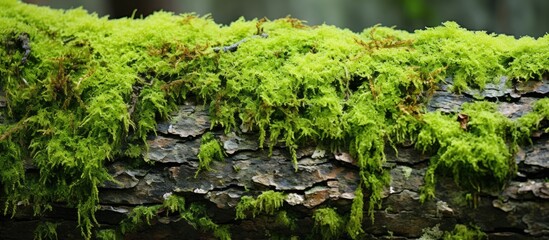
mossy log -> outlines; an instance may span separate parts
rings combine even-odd
[[[357,33],[331,26],[308,26],[296,18],[239,20],[228,26],[219,26],[208,16],[182,15],[160,12],[144,19],[107,20],[81,10],[59,11],[8,0],[0,0],[0,198],[4,208],[0,221],[0,239],[171,239],[181,237],[192,239],[457,239],[543,239],[549,237],[549,157],[549,99],[549,35],[538,39],[513,37],[469,31],[452,22],[412,33],[376,26]]]

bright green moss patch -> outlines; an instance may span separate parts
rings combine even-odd
[[[355,200],[353,202],[349,219],[346,225],[346,231],[352,239],[357,239],[364,232],[362,228],[364,197],[360,186],[355,192]]]
[[[549,119],[547,99],[541,99],[533,104],[533,111],[515,120],[510,120],[497,111],[497,104],[488,102],[465,103],[460,114],[444,115],[440,112],[427,113],[422,116],[423,125],[417,136],[416,147],[424,151],[436,149],[436,153],[431,159],[430,164],[425,176],[425,184],[422,189],[421,201],[434,197],[437,174],[442,174],[452,176],[457,185],[476,193],[485,188],[500,188],[515,174],[516,168],[514,155],[520,142],[529,142],[532,131],[541,130],[547,131],[547,129],[539,129],[541,123]]]
[[[487,235],[483,232],[477,227],[475,226],[469,227],[465,225],[459,224],[457,224],[451,232],[445,233],[443,239],[446,240],[479,240],[488,239]]]
[[[422,116],[425,124],[418,134],[418,140],[416,146],[422,149],[438,149],[437,154],[432,158],[425,177],[422,199],[434,196],[435,176],[436,171],[447,173],[454,178],[455,182],[459,185],[479,192],[482,187],[501,186],[511,177],[515,170],[512,155],[512,147],[508,146],[513,125],[511,121],[498,112],[494,103],[484,102],[477,102],[470,104],[464,104],[460,114],[447,116],[437,112],[429,113]]]
[[[134,208],[127,219],[126,219],[120,224],[120,228],[115,230],[123,235],[127,233],[132,232],[151,224],[152,220],[163,216],[160,214],[165,214],[166,217],[174,215],[185,221],[194,228],[201,231],[212,233],[217,239],[226,240],[231,239],[229,229],[228,227],[217,224],[208,217],[206,213],[206,208],[202,205],[196,203],[186,204],[184,198],[176,195],[169,195],[161,205],[147,206],[139,206]],[[116,237],[121,236],[117,234]]]
[[[60,11],[23,4],[12,0],[2,0],[0,7],[0,88],[6,93],[7,103],[6,124],[0,126],[0,178],[4,194],[4,214],[14,214],[20,203],[34,206],[36,215],[51,209],[50,204],[55,202],[78,208],[78,220],[84,237],[91,238],[92,228],[97,225],[94,216],[98,206],[98,186],[111,179],[104,166],[113,159],[126,156],[139,162],[146,149],[146,137],[155,132],[157,120],[167,117],[177,104],[189,99],[209,105],[212,127],[221,126],[227,131],[258,131],[261,147],[283,146],[288,150],[297,172],[297,148],[303,143],[323,145],[329,148],[348,151],[358,162],[361,183],[356,195],[367,196],[370,215],[381,202],[381,192],[389,181],[389,175],[383,168],[385,147],[412,140],[418,148],[435,152],[426,179],[425,196],[432,196],[436,173],[449,173],[460,185],[478,190],[492,180],[496,185],[504,182],[514,170],[514,162],[510,161],[516,143],[524,142],[548,117],[545,98],[535,104],[533,112],[515,122],[510,122],[495,112],[494,107],[486,103],[466,105],[463,112],[471,118],[464,130],[454,116],[425,112],[423,106],[445,76],[454,76],[454,91],[484,86],[503,75],[522,81],[538,78],[549,71],[549,35],[539,39],[513,37],[467,31],[451,21],[441,26],[411,33],[378,26],[357,33],[325,25],[310,27],[295,19],[287,18],[272,21],[240,19],[228,26],[219,26],[211,18],[160,12],[146,18],[110,20],[91,15],[82,10]],[[282,203],[276,192],[263,199],[244,198],[239,217],[245,217],[244,210],[259,209],[257,213],[274,213]],[[199,171],[206,170],[213,159],[223,159],[221,147],[215,139],[205,139],[201,145]],[[351,237],[359,236],[364,199],[356,197],[347,230]],[[25,174],[24,160],[38,167],[38,174]],[[236,43],[240,43],[234,51],[213,51]],[[148,219],[145,211],[138,218]],[[205,228],[211,225],[204,219]]]
[[[418,239],[423,240],[435,240],[439,239],[450,240],[477,240],[488,239],[486,233],[482,232],[477,226],[469,226],[461,224],[456,224],[451,232],[445,231],[441,231],[438,224],[431,228],[423,229],[423,235]]]
[[[115,230],[111,229],[105,229],[97,231],[96,238],[99,240],[115,240],[122,239],[118,233]]]
[[[314,229],[319,232],[322,238],[326,240],[331,239],[339,239],[339,238],[343,232],[345,221],[333,208],[321,208],[314,211],[313,215],[314,223]]]
[[[282,192],[278,192],[270,190],[262,193],[255,198],[248,196],[243,196],[240,201],[236,207],[236,219],[244,219],[247,217],[247,213],[251,212],[254,217],[259,214],[268,214],[273,215],[283,204],[285,196]]]
[[[221,161],[224,160],[224,152],[220,144],[215,138],[212,133],[207,132],[202,136],[201,143],[198,155],[199,163],[198,169],[196,173],[195,172],[195,177],[197,177],[200,171],[206,170],[210,170],[210,165],[213,160]]]
[[[514,133],[513,137],[515,141],[520,143],[525,141],[530,142],[530,137],[533,132],[540,130],[545,132],[545,133],[549,132],[549,128],[539,129],[543,121],[549,121],[549,98],[545,98],[537,101],[533,105],[533,111],[528,113],[520,118],[515,122],[516,131]]]

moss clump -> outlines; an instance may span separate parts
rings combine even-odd
[[[498,111],[495,103],[481,101],[463,104],[461,112],[453,115],[444,115],[440,112],[427,113],[422,116],[423,124],[417,135],[416,147],[424,151],[429,150],[437,150],[436,154],[431,159],[430,164],[425,176],[425,184],[422,189],[421,201],[434,197],[437,172],[439,173],[452,176],[458,185],[476,193],[485,188],[500,188],[515,174],[516,165],[513,157],[518,148],[518,144],[525,141],[530,141],[531,132],[539,130],[540,124],[549,119],[549,114],[547,110],[549,106],[547,99],[541,99],[533,104],[533,111],[515,120],[510,120]]]
[[[240,201],[236,207],[236,219],[244,219],[248,216],[246,213],[251,211],[254,218],[259,214],[268,214],[273,215],[283,204],[285,196],[282,192],[278,192],[271,190],[263,192],[255,198],[248,196],[243,196]]]
[[[549,121],[549,101],[548,97],[537,101],[533,105],[533,111],[526,114],[520,118],[515,122],[515,127],[516,131],[514,132],[513,139],[516,143],[527,142],[531,142],[530,136],[531,136],[533,132],[541,130],[545,132],[545,133],[549,132],[549,127],[544,129],[540,129],[543,122]]]
[[[407,141],[417,142],[419,148],[438,152],[428,175],[427,187],[434,184],[434,171],[447,171],[459,182],[471,180],[473,189],[480,186],[476,180],[486,178],[501,182],[515,163],[502,164],[513,152],[503,143],[510,140],[497,124],[509,124],[489,109],[471,109],[469,114],[473,116],[470,131],[462,131],[450,117],[435,113],[425,114],[423,105],[445,76],[454,75],[454,91],[483,86],[503,75],[523,81],[538,77],[549,71],[549,35],[538,39],[512,37],[467,31],[453,22],[412,33],[376,26],[357,33],[325,25],[310,28],[297,19],[285,18],[272,21],[240,19],[228,26],[219,26],[209,18],[160,12],[143,19],[110,20],[91,15],[81,9],[62,11],[22,4],[14,0],[0,1],[0,88],[6,93],[7,103],[6,124],[0,125],[0,178],[6,194],[4,214],[15,212],[20,203],[34,206],[36,215],[49,210],[51,202],[62,202],[77,209],[83,237],[90,238],[98,203],[98,185],[111,179],[104,165],[112,159],[127,156],[141,162],[147,135],[153,133],[158,119],[166,118],[175,105],[188,98],[208,104],[213,126],[222,126],[225,130],[258,131],[260,145],[272,148],[281,144],[288,149],[296,166],[296,149],[303,143],[324,145],[332,149],[347,149],[358,162],[362,191],[368,192],[370,216],[381,201],[381,190],[389,182],[388,173],[383,168],[385,147]],[[548,116],[541,106],[518,122],[513,129],[512,141],[523,141]],[[356,236],[364,199],[356,199],[351,215],[350,236]],[[220,156],[213,140],[204,145],[202,170],[207,169],[207,162]],[[461,157],[473,155],[468,141],[495,140],[474,149],[476,156],[485,156],[488,160],[476,158],[468,162]],[[38,168],[38,174],[25,174],[23,161],[28,161]],[[229,46],[240,41],[237,51],[215,51],[214,47]],[[502,150],[504,157],[493,156],[494,149]],[[449,126],[448,132],[435,129],[437,125]],[[495,124],[483,124],[482,119],[499,121]],[[426,187],[427,196],[434,194]],[[547,105],[543,100],[538,106]]]
[[[207,216],[205,207],[199,204],[193,203],[186,205],[184,198],[176,195],[171,195],[164,200],[162,205],[146,206],[139,206],[134,208],[127,219],[120,224],[119,232],[123,235],[129,232],[132,232],[151,224],[151,221],[163,213],[167,216],[175,214],[181,219],[186,221],[190,225],[196,229],[199,230],[212,233],[217,239],[227,240],[231,239],[229,229],[227,226],[222,226],[215,223]]]
[[[111,229],[105,229],[97,231],[96,235],[96,239],[103,240],[115,240],[122,239],[122,238],[115,230]]]
[[[41,222],[37,227],[34,232],[34,239],[38,240],[47,239],[58,239],[57,234],[57,229],[58,225],[57,223],[47,222]]]
[[[313,215],[314,223],[314,227],[315,231],[319,232],[322,238],[326,240],[331,239],[339,239],[339,238],[343,232],[345,222],[343,218],[332,208],[321,208],[314,211]]]
[[[286,211],[279,211],[276,216],[276,218],[275,222],[280,225],[292,231],[296,229],[296,224],[294,218],[289,215]]]
[[[358,187],[355,193],[355,200],[353,202],[349,219],[346,225],[346,231],[349,236],[353,239],[358,239],[364,232],[362,228],[363,214],[363,208],[364,202],[363,204],[364,197],[362,191],[362,187]]]
[[[481,231],[478,227],[474,226],[468,226],[460,224],[455,225],[453,230],[449,232],[447,231],[441,231],[438,224],[432,228],[428,228],[423,230],[423,234],[420,238],[420,240],[434,240],[438,239],[451,240],[476,240],[487,239],[487,235]]]
[[[478,192],[482,187],[501,186],[511,177],[515,170],[512,157],[512,151],[508,144],[510,135],[513,125],[511,121],[498,112],[494,103],[486,102],[477,102],[470,104],[464,104],[460,116],[467,116],[462,122],[458,121],[458,114],[451,116],[443,115],[439,112],[424,114],[423,119],[425,124],[418,134],[418,140],[416,146],[423,150],[430,149],[438,149],[436,155],[432,157],[425,178],[425,185],[423,189],[422,202],[426,198],[434,196],[435,176],[436,171],[450,174],[458,185],[474,190]]]
[[[208,132],[202,136],[201,143],[198,155],[199,163],[197,172],[195,174],[195,178],[198,176],[199,172],[205,170],[210,171],[210,165],[213,160],[223,161],[225,154],[221,146],[212,133]]]
[[[474,227],[469,227],[465,226],[467,225],[457,224],[452,231],[444,234],[443,239],[446,240],[478,240],[487,239],[487,235],[483,232],[477,227],[473,226]]]

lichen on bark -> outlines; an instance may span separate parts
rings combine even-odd
[[[36,215],[51,209],[51,204],[60,202],[78,209],[78,220],[84,237],[91,238],[99,199],[98,186],[112,179],[105,167],[107,161],[123,157],[136,161],[143,161],[141,154],[147,151],[146,138],[155,132],[157,120],[167,118],[176,105],[187,100],[202,102],[209,107],[213,127],[221,127],[227,131],[258,131],[260,147],[285,146],[297,167],[296,150],[302,144],[316,144],[334,151],[348,151],[356,161],[360,177],[358,195],[367,197],[372,221],[374,208],[381,203],[381,192],[390,179],[384,167],[385,148],[410,142],[422,150],[436,152],[427,175],[426,196],[434,196],[433,185],[438,172],[446,170],[462,185],[477,188],[488,184],[484,179],[495,179],[497,187],[506,182],[515,168],[513,158],[515,144],[521,144],[548,117],[545,99],[538,102],[531,113],[515,121],[505,120],[488,104],[478,103],[463,107],[463,113],[470,117],[467,129],[451,116],[440,113],[427,113],[424,105],[446,76],[453,76],[452,89],[457,92],[499,81],[500,76],[509,76],[509,83],[539,78],[549,70],[549,35],[538,39],[513,37],[468,31],[452,22],[412,33],[376,26],[357,33],[327,25],[310,27],[295,19],[285,18],[272,21],[240,19],[228,26],[220,26],[208,17],[160,12],[144,19],[106,20],[81,9],[61,11],[6,0],[0,2],[0,87],[7,95],[6,123],[0,126],[0,167],[5,213],[14,213],[20,204],[34,205]],[[363,202],[362,196],[353,206],[347,232],[353,238],[359,238]],[[37,170],[38,174],[27,174],[24,165],[28,161]],[[216,51],[219,47],[235,45],[234,51]]]

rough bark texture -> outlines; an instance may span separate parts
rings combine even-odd
[[[135,206],[161,204],[168,193],[182,195],[189,202],[201,202],[208,207],[208,215],[218,224],[229,225],[233,239],[267,239],[273,236],[307,236],[313,231],[312,210],[322,206],[332,206],[342,213],[348,213],[358,182],[358,168],[347,152],[336,153],[310,146],[300,148],[298,155],[298,169],[294,171],[289,154],[283,146],[276,146],[270,156],[268,150],[259,148],[256,133],[227,133],[214,129],[214,134],[221,143],[227,155],[224,162],[212,162],[211,171],[203,171],[195,177],[198,166],[198,153],[201,135],[210,130],[209,114],[202,105],[187,103],[174,113],[171,120],[158,124],[158,135],[149,137],[150,147],[148,157],[152,164],[138,167],[129,165],[123,158],[113,161],[109,167],[111,173],[119,183],[105,183],[100,192],[101,208],[96,217],[102,228],[116,226]],[[492,239],[549,239],[549,139],[547,134],[535,133],[531,145],[523,147],[516,156],[519,169],[516,177],[501,191],[483,192],[470,201],[463,199],[466,193],[458,188],[451,179],[442,179],[437,186],[437,198],[423,203],[419,203],[419,192],[430,156],[407,146],[397,146],[397,153],[388,146],[386,168],[390,169],[392,181],[385,191],[382,209],[375,210],[375,223],[365,219],[363,226],[369,239],[413,239],[421,237],[424,229],[439,226],[440,230],[450,230],[457,224],[476,224]],[[549,92],[549,81],[545,79],[528,85],[522,84],[509,88],[504,85],[488,85],[483,92],[466,92],[462,95],[456,95],[441,87],[428,104],[429,112],[438,109],[447,112],[458,111],[462,103],[481,98],[499,102],[499,110],[510,118],[516,118],[529,111],[534,100],[546,96]],[[33,217],[31,210],[18,212],[13,218],[2,216],[0,220],[0,239],[33,239],[33,230],[40,221],[49,220],[59,224],[57,230],[59,239],[80,239],[75,209],[59,207],[42,217]],[[243,220],[235,220],[235,207],[243,195],[255,195],[266,190],[276,190],[287,194],[283,209],[295,216],[297,226],[292,232],[276,223],[273,216],[263,215]],[[213,239],[211,234],[198,231],[181,219],[172,217],[161,217],[152,221],[150,226],[128,235],[125,239]],[[0,91],[0,114],[5,113],[6,99]],[[35,171],[32,166],[28,166],[27,172]],[[0,123],[4,120],[1,114]]]

